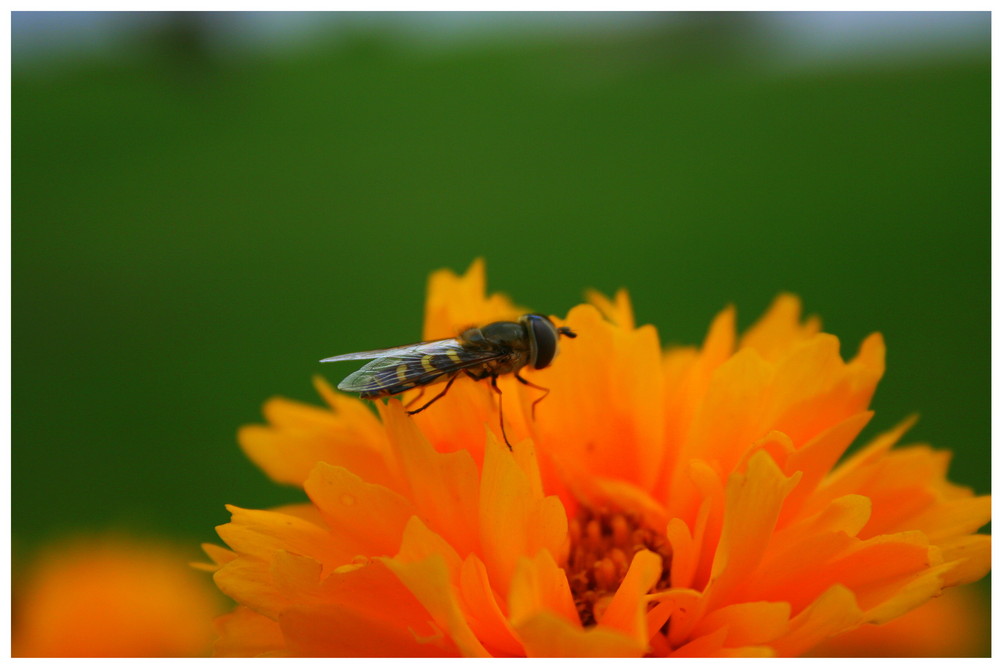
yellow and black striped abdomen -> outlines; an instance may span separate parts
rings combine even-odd
[[[476,367],[501,356],[499,351],[465,347],[455,339],[447,339],[388,351],[385,355],[374,359],[357,371],[346,377],[338,386],[340,390],[359,393],[361,397],[367,399],[395,395],[416,387],[424,386],[447,379],[456,372]]]

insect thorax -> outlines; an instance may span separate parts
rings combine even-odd
[[[462,332],[458,338],[462,345],[470,349],[498,352],[501,356],[484,363],[480,372],[474,373],[478,376],[485,377],[504,374],[517,371],[525,365],[530,355],[530,342],[526,329],[518,322],[495,322],[479,328],[471,328]]]

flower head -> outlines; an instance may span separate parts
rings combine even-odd
[[[595,293],[556,323],[577,332],[549,369],[521,371],[528,380],[551,391],[531,415],[540,391],[502,375],[503,417],[512,452],[503,445],[496,396],[487,383],[462,378],[431,408],[410,418],[394,398],[373,412],[361,400],[342,395],[317,380],[326,409],[273,398],[264,408],[269,425],[241,429],[243,450],[276,481],[302,486],[310,502],[266,511],[232,508],[232,521],[218,529],[229,549],[208,546],[218,586],[240,605],[220,622],[220,655],[698,656],[799,655],[839,632],[899,617],[950,587],[980,578],[989,568],[989,537],[974,532],[989,520],[989,500],[946,481],[947,454],[922,446],[893,449],[912,421],[883,434],[842,462],[841,457],[873,415],[867,408],[884,368],[884,343],[877,333],[864,340],[856,357],[844,362],[836,337],[822,332],[815,317],[802,321],[798,299],[782,295],[751,329],[737,337],[732,307],[716,317],[701,348],[662,349],[654,327],[636,327],[626,292],[611,299]],[[523,311],[501,295],[486,296],[483,264],[478,261],[461,277],[444,270],[431,276],[424,331],[427,339],[453,335],[471,325],[514,319]]]
[[[189,567],[184,552],[172,545],[120,535],[104,535],[73,538],[49,545],[35,561],[26,579],[15,581],[13,603],[12,654],[16,657],[194,657],[208,655],[212,644],[211,622],[222,606],[220,596]]]

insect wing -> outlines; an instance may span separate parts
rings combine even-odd
[[[319,362],[333,362],[353,360],[374,359],[385,357],[397,353],[408,352],[428,343],[421,343],[419,344],[400,346],[390,348],[350,353],[322,359]]]
[[[362,393],[378,393],[395,394],[416,386],[429,384],[456,371],[476,366],[501,355],[501,351],[468,350],[453,338],[384,350],[370,362],[344,379],[337,387],[344,391]],[[347,355],[343,356],[350,358],[371,358]]]

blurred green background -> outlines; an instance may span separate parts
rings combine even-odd
[[[321,373],[335,382],[343,371],[316,363],[322,356],[418,340],[427,275],[441,266],[463,271],[476,256],[486,257],[490,285],[532,309],[564,315],[588,287],[630,290],[639,321],[656,324],[665,343],[699,343],[714,313],[733,302],[746,328],[780,290],[798,293],[851,357],[867,332],[885,333],[889,368],[876,396],[869,436],[918,411],[922,417],[908,438],[955,451],[951,478],[982,493],[990,492],[990,15],[978,14],[387,14],[261,15],[205,14],[85,15],[13,14],[12,148],[13,152],[13,534],[17,550],[70,529],[125,524],[195,542],[215,540],[213,527],[228,520],[223,503],[261,507],[296,499],[298,492],[272,484],[242,456],[234,437],[239,425],[260,421],[260,404],[275,394],[317,403],[310,377]]]

